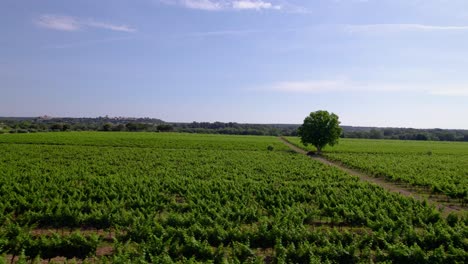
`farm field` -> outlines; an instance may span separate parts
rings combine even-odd
[[[327,147],[324,154],[328,159],[338,161],[349,167],[355,168],[375,176],[381,176],[391,181],[404,183],[425,188],[435,194],[440,193],[457,200],[463,205],[468,204],[468,143],[462,142],[438,142],[416,141],[381,140],[349,139],[342,139],[339,144],[333,147]],[[299,147],[314,151],[312,146],[304,147],[298,137],[288,137],[287,140]]]
[[[73,133],[49,133],[0,135],[0,252],[5,260],[53,261],[62,262],[66,259],[84,259],[89,262],[136,263],[347,263],[389,262],[402,263],[468,263],[468,217],[451,215],[445,219],[433,206],[386,191],[378,186],[362,182],[357,178],[293,152],[275,137],[200,135],[165,133],[117,133],[77,132]],[[427,156],[433,158],[453,157],[458,160],[466,154],[463,147],[431,147],[432,155],[427,155],[428,149],[418,145],[419,151],[403,151],[389,143],[388,153]],[[326,155],[364,155],[369,145],[344,141]],[[458,188],[466,187],[466,175],[458,182],[454,172],[444,179]],[[446,160],[444,168],[460,168]]]

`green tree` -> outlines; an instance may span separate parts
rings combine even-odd
[[[327,145],[333,146],[337,143],[339,138],[342,133],[342,128],[338,125],[340,124],[338,116],[332,112],[331,114],[327,111],[320,110],[315,112],[310,113],[310,115],[305,118],[303,125],[300,126],[298,130],[298,134],[301,138],[302,143],[305,145],[311,144],[317,148],[317,152],[320,154],[323,148]]]
[[[168,124],[160,124],[158,125],[157,126],[157,130],[161,132],[168,132],[173,130],[173,129],[172,125]]]
[[[373,129],[371,129],[369,135],[371,139],[382,139],[384,136],[381,130]]]
[[[113,129],[113,125],[110,123],[105,123],[102,128],[103,131],[112,131]]]

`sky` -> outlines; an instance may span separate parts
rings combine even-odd
[[[152,117],[174,122],[213,121],[248,123],[301,123],[310,112],[323,109],[336,113],[343,125],[363,126],[468,129],[468,1],[464,0],[152,0],[82,0],[78,1],[48,0],[1,0],[0,5],[0,116],[96,117],[101,116]]]

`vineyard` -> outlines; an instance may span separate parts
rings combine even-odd
[[[338,161],[350,167],[355,168],[375,176],[384,177],[390,181],[407,183],[411,185],[425,188],[434,194],[442,193],[450,198],[457,199],[461,205],[468,205],[468,144],[463,142],[456,143],[452,142],[428,142],[408,141],[386,140],[356,140],[344,139],[336,146],[328,149],[325,155],[328,159]],[[291,137],[287,140],[298,146],[304,148],[299,138]],[[309,146],[306,148],[313,151],[313,147]]]
[[[468,216],[452,214],[444,218],[439,211],[426,203],[395,194],[292,151],[275,137],[202,135],[166,133],[122,133],[70,132],[66,133],[11,134],[0,135],[0,256],[0,262],[40,263],[42,259],[63,262],[68,259],[98,263],[357,263],[381,262],[410,263],[468,263]],[[379,147],[357,140],[350,140],[327,152],[328,157],[376,174],[381,173],[398,180],[427,185],[442,192],[466,193],[468,182],[467,168],[468,148],[464,143],[420,143],[425,145],[387,142]]]

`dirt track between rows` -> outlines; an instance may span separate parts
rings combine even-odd
[[[324,164],[337,168],[351,175],[359,177],[363,181],[372,183],[377,185],[391,192],[398,193],[404,196],[411,197],[417,200],[422,201],[426,200],[430,204],[434,205],[437,208],[442,210],[442,214],[445,216],[451,213],[462,213],[466,211],[466,208],[451,204],[443,203],[433,198],[425,196],[422,194],[400,185],[398,185],[392,182],[380,177],[375,177],[364,173],[358,170],[349,168],[344,165],[340,163],[335,161],[331,161],[322,156],[317,155],[309,156],[309,157]],[[279,139],[290,148],[296,152],[307,156],[307,151],[294,145],[281,136]]]

